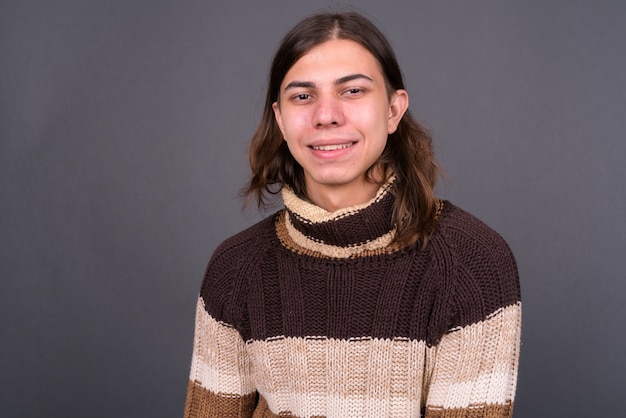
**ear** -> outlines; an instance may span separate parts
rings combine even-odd
[[[285,135],[285,131],[282,119],[282,117],[280,109],[278,102],[274,102],[272,105],[272,108],[274,112],[275,119],[279,128],[283,135],[283,138]]]
[[[389,108],[388,125],[388,134],[391,134],[395,132],[400,121],[407,110],[409,105],[409,100],[408,93],[402,89],[397,89],[393,94],[390,100]]]

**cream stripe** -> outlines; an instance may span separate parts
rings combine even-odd
[[[393,340],[367,338],[344,340],[316,338],[279,337],[264,341],[251,341],[249,349],[254,364],[255,378],[259,392],[267,401],[273,411],[288,411],[297,416],[326,415],[328,410],[335,411],[331,416],[367,416],[367,408],[372,408],[371,416],[409,416],[419,409],[423,381],[424,363],[428,349],[425,342],[398,338]]]
[[[444,336],[437,349],[434,372],[427,402],[429,406],[448,408],[465,408],[472,404],[482,403],[491,404],[504,404],[508,401],[513,401],[516,387],[520,334],[521,302],[499,310],[484,321],[460,329]]]
[[[222,393],[232,395],[245,395],[256,391],[251,377],[250,363],[245,352],[246,347],[238,332],[228,325],[218,322],[206,312],[201,298],[199,298],[196,311],[196,329],[194,339],[194,350],[191,367],[190,380],[196,381],[203,387],[217,394]]]
[[[322,208],[304,200],[296,196],[291,188],[284,186],[282,190],[282,196],[285,206],[293,212],[298,214],[304,222],[313,223],[320,223],[334,220],[338,220],[351,215],[367,207],[380,200],[385,196],[391,185],[395,181],[395,176],[391,175],[385,184],[379,188],[376,195],[366,203],[345,208],[339,210],[334,212],[329,212]]]
[[[285,225],[289,235],[296,244],[309,250],[317,252],[324,256],[334,258],[349,258],[360,254],[366,251],[373,251],[388,247],[391,243],[395,235],[395,230],[389,232],[371,241],[358,245],[346,247],[331,245],[316,241],[309,238],[294,227],[291,223],[289,216],[285,216]]]

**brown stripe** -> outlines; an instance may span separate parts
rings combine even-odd
[[[257,401],[257,397],[256,393],[249,394],[244,396],[223,394],[216,394],[204,388],[197,382],[189,381],[188,385],[184,418],[200,417],[213,418],[236,417],[250,417],[254,411]]]
[[[261,396],[259,399],[258,405],[254,412],[253,418],[297,418],[289,412],[283,412],[279,415],[272,413],[265,399]]]
[[[485,404],[471,405],[466,408],[458,408],[448,409],[431,407],[427,407],[426,411],[425,418],[509,418],[512,416],[513,408],[513,402],[508,402],[504,405]]]

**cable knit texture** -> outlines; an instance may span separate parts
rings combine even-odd
[[[395,232],[392,221],[393,184],[391,180],[366,204],[331,213],[298,198],[288,188],[282,192],[286,208],[220,244],[209,263],[198,300],[193,356],[184,417],[450,417],[511,417],[517,376],[521,316],[520,289],[515,260],[503,239],[479,220],[448,202],[440,202],[436,231],[426,247],[414,246],[402,250],[391,244]]]

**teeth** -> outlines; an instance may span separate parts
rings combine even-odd
[[[315,150],[328,151],[330,151],[337,150],[347,148],[351,146],[351,142],[346,144],[327,145],[323,146],[315,146],[311,147]]]

